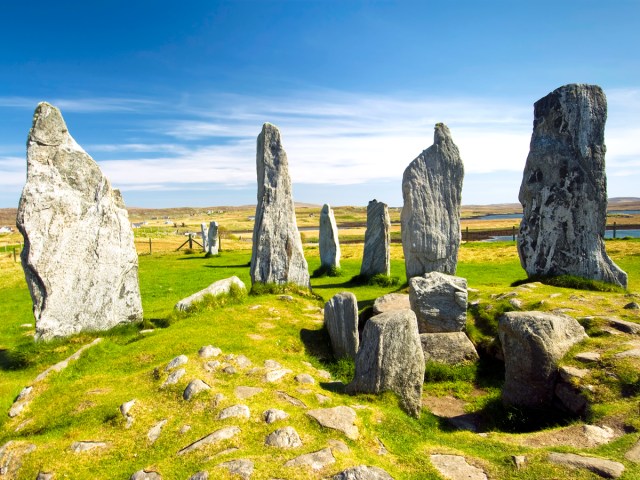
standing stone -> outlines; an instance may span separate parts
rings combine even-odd
[[[358,313],[357,300],[354,294],[350,292],[343,292],[335,295],[325,304],[324,311],[324,320],[330,337],[335,359],[348,358],[355,359],[359,344],[358,321]]]
[[[319,246],[321,266],[329,268],[339,268],[341,255],[337,227],[333,211],[329,205],[325,204],[321,211],[319,229]]]
[[[296,222],[295,211],[289,174],[287,156],[282,146],[279,130],[273,124],[265,123],[257,140],[257,173],[258,185],[257,204],[253,236],[253,245],[250,271],[252,283],[272,283],[279,284],[292,283],[308,288],[310,284],[307,262],[304,257],[301,241]]]
[[[529,407],[539,407],[548,406],[552,404],[558,373],[558,363],[573,345],[587,338],[584,328],[574,319],[565,315],[534,312],[508,312],[499,318],[499,336],[502,346],[505,364],[505,382],[502,394],[504,403],[513,405]]]
[[[359,351],[356,356],[354,380],[345,388],[348,393],[379,393],[389,390],[398,394],[401,398],[403,408],[411,415],[418,417],[421,409],[421,397],[424,378],[425,364],[415,314],[409,310],[400,310],[376,315],[367,322],[364,329]]]
[[[415,277],[409,280],[409,297],[411,308],[415,313],[418,320],[419,333],[458,332],[466,329],[466,316],[468,295],[467,288],[467,282],[465,278],[445,274],[438,272],[430,272],[421,277]]]
[[[390,275],[390,219],[387,205],[374,199],[369,202],[367,209],[367,226],[365,234],[365,240],[363,258],[360,275],[368,277],[373,276],[377,274]]]
[[[208,231],[207,242],[207,255],[216,255],[219,253],[218,230],[218,223],[215,221],[211,221],[209,225]]]
[[[519,196],[524,212],[518,239],[518,250],[522,266],[529,276],[540,275],[574,275],[627,287],[627,275],[607,256],[603,239],[606,225],[607,195],[606,185],[604,131],[607,113],[606,98],[601,88],[595,85],[571,84],[559,88],[535,103],[533,132]]]
[[[123,323],[142,321],[142,310],[138,280],[138,259],[133,239],[133,233],[120,192],[113,189],[95,162],[71,137],[60,111],[44,101],[37,106],[27,144],[27,181],[20,200],[17,217],[17,226],[24,238],[24,248],[21,254],[22,264],[32,300],[36,326],[36,338],[45,340],[72,335],[81,331],[106,330]]]
[[[201,229],[202,245],[204,253],[208,252],[209,247],[208,244],[208,229],[206,223],[202,222],[204,223],[201,223]]]
[[[402,244],[404,253],[407,279],[433,271],[455,275],[457,265],[458,251],[460,240],[460,210],[464,168],[457,146],[453,142],[448,127],[441,122],[435,125],[434,144],[419,155],[406,169],[403,176],[402,187],[404,203],[401,215]]]

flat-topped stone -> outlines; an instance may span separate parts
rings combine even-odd
[[[316,420],[323,427],[337,430],[343,432],[348,438],[356,440],[359,435],[358,427],[354,424],[357,417],[356,413],[352,408],[345,406],[339,406],[331,408],[309,410],[306,415],[308,415]]]
[[[373,311],[374,315],[391,311],[411,309],[409,294],[390,293],[377,298],[374,302],[373,307]]]

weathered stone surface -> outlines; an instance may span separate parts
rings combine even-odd
[[[199,471],[189,477],[189,480],[207,480],[209,479],[209,475],[208,471]]]
[[[487,480],[487,476],[483,470],[468,463],[464,457],[456,455],[447,455],[435,454],[430,456],[431,462],[438,471],[446,478],[452,480]]]
[[[237,405],[234,405],[226,408],[221,411],[218,415],[218,420],[222,420],[228,418],[250,418],[250,411],[248,406],[240,404]]]
[[[272,408],[263,412],[263,418],[266,423],[270,424],[280,420],[288,418],[289,416],[287,413],[279,409]]]
[[[607,317],[605,318],[611,326],[623,332],[636,335],[640,335],[640,324],[633,322],[622,320],[618,318],[614,317]]]
[[[152,445],[160,436],[162,429],[166,424],[168,421],[167,419],[163,419],[158,422],[151,427],[147,434],[147,438]]]
[[[207,225],[204,221],[202,224],[201,222],[201,233],[203,250],[205,252],[209,251],[208,250],[208,229]]]
[[[217,255],[219,252],[218,229],[218,223],[215,221],[211,221],[208,228],[207,233],[207,244],[206,253],[209,255]]]
[[[131,475],[130,480],[162,480],[162,476],[158,472],[150,470],[140,470]]]
[[[392,311],[399,310],[411,309],[409,296],[405,294],[394,293],[390,293],[377,298],[374,302],[373,307],[373,313],[375,315]]]
[[[404,253],[407,278],[423,275],[428,272],[435,271],[453,275],[456,271],[460,234],[460,209],[464,167],[457,147],[452,140],[448,127],[441,123],[435,125],[434,144],[419,155],[406,169],[403,176],[402,187],[404,203],[401,216],[402,245]]]
[[[339,268],[341,254],[337,227],[333,211],[329,205],[325,204],[322,208],[320,216],[319,229],[319,249],[321,262],[321,266],[329,268]]]
[[[389,390],[398,394],[401,398],[403,408],[411,415],[419,416],[425,364],[415,314],[408,309],[374,316],[365,325],[361,344],[355,360],[355,373],[353,381],[346,388],[347,393],[378,393]]]
[[[575,355],[575,359],[585,363],[597,362],[600,360],[601,356],[599,353],[595,352],[582,352]]]
[[[188,357],[185,355],[179,355],[171,360],[167,365],[165,368],[165,371],[168,371],[185,364],[188,362]]]
[[[355,423],[357,416],[356,412],[352,408],[345,406],[340,406],[332,408],[310,410],[306,413],[308,415],[316,420],[323,427],[337,430],[342,432],[350,439],[357,439],[359,435],[358,429]]]
[[[257,203],[253,236],[253,247],[250,271],[252,283],[274,283],[278,284],[293,283],[308,288],[310,284],[307,262],[304,257],[301,240],[297,227],[286,153],[282,147],[279,129],[266,122],[257,140],[257,153],[256,157],[258,186]]]
[[[270,433],[265,440],[265,445],[281,448],[296,448],[302,446],[301,438],[293,427],[287,426]]]
[[[21,261],[33,303],[37,339],[47,340],[56,337],[62,337],[83,331],[106,330],[119,324],[142,321],[142,309],[138,281],[138,260],[128,215],[119,192],[114,190],[95,162],[71,137],[59,110],[44,101],[36,109],[27,145],[27,181],[23,190],[17,214],[17,226],[24,238]]]
[[[288,467],[308,467],[314,470],[320,470],[329,465],[335,463],[335,457],[333,456],[331,448],[326,448],[315,452],[304,454],[286,462],[283,466]]]
[[[499,335],[503,350],[505,362],[505,382],[502,394],[503,401],[508,404],[532,407],[546,406],[551,404],[558,375],[558,362],[573,345],[587,338],[585,331],[576,320],[565,315],[557,315],[540,312],[508,312],[499,318]]]
[[[75,453],[81,453],[100,448],[106,448],[107,446],[106,442],[94,441],[77,441],[72,444],[70,448]]]
[[[177,384],[180,379],[185,375],[186,371],[183,367],[172,372],[171,373],[163,383],[160,388],[164,388],[170,385],[172,385]]]
[[[182,449],[176,454],[182,455],[210,444],[214,444],[232,438],[242,431],[236,426],[230,426],[218,430],[202,438]]]
[[[253,473],[254,468],[254,464],[251,460],[245,459],[236,459],[217,465],[220,467],[224,468],[228,470],[230,474],[240,476],[244,480],[248,480]]]
[[[625,453],[625,457],[626,459],[635,463],[640,463],[640,440],[638,440],[630,450],[629,450]]]
[[[559,88],[535,103],[533,132],[519,196],[524,212],[518,239],[518,250],[522,266],[529,276],[567,274],[627,286],[627,275],[607,256],[603,239],[606,225],[607,193],[606,187],[604,130],[607,113],[606,98],[601,88],[595,85],[571,84]]]
[[[623,308],[625,309],[634,310],[639,310],[640,308],[640,304],[639,304],[636,302],[632,302],[625,304]]]
[[[361,465],[347,469],[333,476],[333,480],[393,480],[393,478],[384,470],[378,467]]]
[[[568,453],[563,453],[551,452],[548,457],[550,462],[575,468],[580,468],[589,470],[605,478],[617,478],[621,476],[624,471],[624,465],[618,462],[594,457],[589,457]]]
[[[307,374],[299,374],[294,377],[294,378],[298,383],[303,384],[307,384],[311,385],[315,384],[315,380],[314,379],[311,375]]]
[[[198,353],[201,358],[209,358],[218,356],[222,353],[221,349],[217,347],[213,347],[212,345],[206,345],[208,346],[204,346],[199,349]]]
[[[449,332],[445,333],[431,333],[421,334],[420,339],[423,353],[426,362],[430,361],[452,365],[477,361],[479,357],[473,344],[464,332]]]
[[[219,295],[227,294],[231,291],[232,285],[242,290],[247,290],[244,284],[237,276],[233,276],[226,279],[220,280],[213,283],[206,288],[186,298],[179,301],[174,307],[178,310],[187,311],[195,303],[203,300],[206,295],[216,296]]]
[[[363,276],[373,276],[377,274],[390,275],[390,220],[387,204],[373,200],[369,202],[367,209],[367,226],[365,234],[365,239],[363,257],[360,273]]]
[[[290,395],[286,392],[282,391],[276,391],[277,397],[295,406],[303,408],[307,408],[307,405],[302,401]]]
[[[418,321],[418,326],[420,333],[433,333],[462,331],[466,329],[467,293],[467,283],[466,279],[437,272],[429,272],[423,276],[412,278],[409,282],[409,296],[411,308],[415,313]]]
[[[203,391],[212,389],[211,387],[203,381],[199,379],[194,379],[188,384],[183,393],[183,399],[188,401],[192,399],[194,396]]]
[[[329,334],[335,358],[355,358],[359,345],[358,320],[358,311],[357,300],[354,294],[350,292],[342,292],[335,295],[325,304],[324,311],[324,321]]]
[[[278,369],[276,370],[271,370],[267,372],[264,376],[264,381],[269,383],[273,383],[278,381],[289,374],[293,372],[289,369]]]
[[[47,472],[39,471],[36,477],[36,480],[53,480],[55,477],[54,473],[50,472]]]

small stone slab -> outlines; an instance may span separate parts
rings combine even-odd
[[[190,296],[179,301],[174,308],[181,311],[187,311],[196,303],[204,300],[207,295],[216,296],[229,293],[233,285],[242,290],[246,290],[246,286],[237,276],[233,276],[226,279],[219,280],[213,283],[201,291],[195,293]]]
[[[73,443],[70,448],[75,453],[83,453],[94,449],[101,448],[106,448],[108,443],[97,441],[79,441]]]
[[[561,453],[551,452],[548,457],[550,462],[575,468],[579,468],[586,469],[596,474],[605,478],[617,478],[621,476],[624,471],[624,465],[620,463],[605,459],[593,457],[589,457],[567,453]]]
[[[275,369],[277,370],[272,370],[267,372],[264,377],[264,381],[266,382],[273,383],[278,381],[288,374],[292,373],[293,372],[289,369]]]
[[[626,321],[613,317],[606,317],[606,321],[607,320],[611,326],[623,332],[635,335],[640,335],[640,324],[632,322]]]
[[[594,362],[598,362],[600,360],[601,356],[599,353],[595,352],[582,352],[575,355],[574,358],[579,361],[586,363]]]
[[[632,349],[622,352],[618,353],[614,355],[614,358],[640,358],[640,349],[636,348],[637,349]]]
[[[307,414],[316,420],[321,426],[337,430],[342,432],[349,438],[354,440],[358,438],[359,434],[357,426],[354,423],[357,417],[356,411],[349,407],[343,406],[339,406],[331,408],[310,410]]]
[[[640,463],[640,440],[638,440],[634,446],[628,451],[624,454],[626,459],[635,463]]]
[[[252,363],[249,358],[244,355],[238,355],[235,359],[236,365],[241,368],[246,368],[252,365]]]
[[[331,448],[333,452],[337,452],[341,453],[348,454],[350,451],[349,447],[343,442],[339,440],[333,439],[329,439],[328,443]]]
[[[378,467],[361,465],[359,466],[349,468],[333,476],[331,480],[393,480],[393,477],[384,470]]]
[[[456,455],[447,455],[435,454],[430,456],[431,462],[438,471],[446,478],[452,480],[487,480],[487,476],[483,470],[469,464],[464,457]]]
[[[239,399],[247,399],[252,397],[262,392],[264,389],[257,387],[241,386],[237,386],[234,390],[234,395]]]
[[[294,397],[283,391],[276,391],[277,396],[281,399],[286,401],[291,404],[298,407],[307,408],[307,405],[302,401]]]
[[[218,416],[218,420],[223,420],[227,418],[250,418],[250,411],[248,405],[237,404],[239,405],[234,405],[226,408],[221,411]]]
[[[218,430],[200,439],[177,452],[177,455],[182,455],[207,445],[214,444],[232,438],[241,432],[240,428],[236,426],[230,426]]]
[[[272,408],[267,410],[263,413],[262,417],[267,424],[271,424],[277,421],[285,419],[290,416],[284,411],[279,409]]]
[[[203,391],[209,390],[212,388],[203,381],[199,379],[193,379],[188,385],[185,389],[183,393],[183,400],[190,401],[194,396]]]
[[[326,448],[315,452],[304,454],[286,462],[283,466],[288,467],[309,467],[314,470],[320,470],[329,465],[335,463],[335,457],[333,456],[331,448]]]
[[[568,366],[561,366],[559,369],[559,373],[562,380],[566,382],[570,382],[573,380],[579,380],[584,378],[589,373],[589,369],[582,369],[574,367]]]
[[[305,384],[315,384],[315,380],[314,379],[311,375],[307,374],[299,374],[294,377],[294,378],[298,383]]]
[[[54,478],[54,473],[48,472],[43,472],[41,471],[37,473],[36,480],[53,480]]]
[[[287,426],[270,433],[265,440],[265,445],[281,448],[296,448],[302,446],[302,442],[297,432],[293,427]]]
[[[218,466],[224,468],[228,470],[230,474],[240,476],[244,480],[248,480],[253,473],[254,469],[254,464],[251,460],[245,459],[237,459],[233,460],[219,464]]]
[[[409,295],[406,294],[390,293],[377,298],[374,302],[373,307],[373,311],[374,315],[396,310],[404,310],[411,309],[409,298]]]
[[[189,480],[207,480],[209,479],[209,475],[208,471],[199,471],[189,477]]]
[[[165,368],[165,371],[169,371],[188,362],[188,357],[185,355],[179,355],[170,361]]]
[[[282,365],[278,362],[274,360],[270,359],[264,361],[264,368],[270,370],[279,369],[283,369]]]
[[[213,347],[212,345],[206,345],[208,346],[204,346],[199,349],[198,353],[201,358],[209,358],[218,356],[222,353],[221,349],[217,347]]]
[[[131,475],[130,480],[162,480],[162,476],[158,472],[150,470],[140,470]]]
[[[186,372],[186,371],[183,367],[172,372],[161,386],[161,388],[164,388],[170,385],[173,385],[178,383],[178,382]]]
[[[167,419],[163,419],[151,427],[147,434],[147,437],[151,444],[153,444],[159,437],[161,433],[162,429],[166,424],[168,420]]]

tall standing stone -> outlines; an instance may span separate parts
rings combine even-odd
[[[367,209],[367,226],[365,234],[365,240],[363,258],[360,275],[369,277],[378,274],[383,274],[388,276],[390,273],[390,219],[387,205],[374,199],[369,202]]]
[[[253,236],[253,245],[250,271],[252,283],[274,283],[279,284],[292,283],[309,288],[310,283],[307,263],[304,257],[301,241],[297,226],[286,152],[282,147],[280,133],[274,125],[265,123],[257,140],[257,154],[256,158],[258,186],[257,203]]]
[[[27,180],[21,196],[17,217],[17,225],[24,238],[24,248],[21,255],[22,265],[33,302],[33,308],[36,324],[36,338],[47,339],[66,336],[82,331],[108,329],[119,324],[142,320],[142,310],[138,281],[138,259],[133,240],[133,233],[122,198],[118,190],[114,190],[95,162],[71,137],[60,111],[44,101],[36,108],[27,144]]]
[[[342,292],[335,295],[325,304],[324,311],[324,321],[329,334],[335,358],[349,358],[354,359],[358,350],[359,345],[358,318],[358,311],[357,300],[354,294],[350,292]]]
[[[404,172],[402,186],[404,204],[401,216],[402,241],[407,279],[433,271],[454,275],[456,271],[460,234],[460,210],[464,168],[457,146],[453,142],[448,127],[441,122],[435,125],[434,144],[423,152],[411,162]]]
[[[210,255],[216,255],[219,253],[218,230],[218,223],[215,221],[211,221],[209,225],[207,239],[207,253]]]
[[[329,268],[340,268],[340,248],[338,236],[338,231],[333,211],[329,205],[325,204],[321,210],[319,230],[319,246],[321,266]]]
[[[524,212],[518,239],[518,250],[522,266],[529,276],[567,274],[627,286],[627,275],[606,254],[603,238],[606,226],[607,192],[606,188],[604,130],[607,113],[606,98],[601,88],[595,85],[571,84],[559,88],[535,103],[533,132],[519,196]]]
[[[209,248],[208,243],[208,228],[205,222],[201,222],[201,230],[202,244],[203,250],[204,252],[208,252]]]

